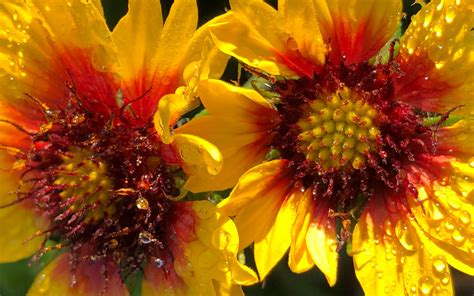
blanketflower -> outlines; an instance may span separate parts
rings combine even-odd
[[[449,295],[453,293],[449,265],[470,275],[474,274],[473,180],[474,176],[473,133],[474,56],[473,7],[469,1],[436,0],[424,5],[400,40],[390,41],[401,19],[402,2],[397,0],[384,1],[297,0],[279,1],[277,10],[262,1],[236,1],[231,1],[231,13],[209,28],[214,40],[222,51],[237,58],[259,78],[253,83],[255,89],[245,89],[212,79],[199,82],[199,95],[210,115],[199,117],[175,130],[174,134],[191,133],[207,139],[221,150],[225,161],[222,171],[205,182],[191,183],[194,190],[217,190],[236,185],[229,197],[220,206],[223,213],[234,217],[240,237],[240,250],[253,243],[257,269],[262,280],[289,249],[289,268],[296,273],[304,272],[316,265],[325,275],[331,286],[336,282],[339,250],[346,244],[348,253],[353,257],[356,274],[366,295]],[[388,62],[382,64],[383,48],[387,44]]]
[[[187,176],[214,174],[220,170],[222,159],[215,146],[193,135],[181,134],[164,144],[154,129],[153,118],[159,100],[185,84],[182,74],[187,63],[211,59],[218,65],[218,55],[207,55],[201,49],[208,33],[203,29],[196,31],[197,7],[194,0],[175,0],[164,25],[159,1],[130,1],[129,11],[111,33],[106,26],[100,1],[52,1],[11,1],[0,3],[2,31],[0,37],[0,124],[1,196],[0,223],[2,228],[0,262],[12,262],[35,254],[34,259],[53,249],[64,251],[39,274],[29,291],[29,295],[128,295],[123,280],[134,271],[143,270],[142,295],[209,295],[239,293],[241,289],[234,284],[254,281],[256,277],[249,269],[237,261],[238,238],[235,226],[231,220],[217,212],[214,205],[208,201],[177,201],[188,191]],[[213,71],[205,74],[212,78]]]

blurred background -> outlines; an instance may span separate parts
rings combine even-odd
[[[250,287],[245,288],[246,295],[290,295],[294,296],[311,295],[337,295],[354,296],[363,295],[362,290],[355,276],[351,258],[342,251],[340,253],[341,258],[339,267],[338,280],[335,287],[330,288],[321,272],[315,269],[299,275],[292,274],[287,267],[287,258],[284,258],[267,279],[263,283]],[[47,254],[40,262],[30,265],[29,259],[9,264],[0,264],[0,296],[20,296],[25,295],[36,274],[50,261],[54,254]],[[214,17],[225,12],[229,7],[228,0],[198,0],[200,19],[199,23],[202,24]],[[117,22],[127,11],[128,0],[102,0],[108,24],[111,29],[115,26]],[[456,294],[460,296],[474,295],[474,279],[452,269]],[[417,12],[419,8],[413,5],[414,0],[404,0],[404,10],[406,15],[403,19],[403,27],[408,26],[411,16]],[[226,74],[227,79],[236,79],[236,62],[232,61]],[[169,0],[162,0],[163,16],[167,15],[173,1]],[[132,277],[128,286],[137,286]],[[252,260],[250,251],[246,259]],[[276,6],[276,0],[268,2]],[[132,294],[139,295],[139,289]]]

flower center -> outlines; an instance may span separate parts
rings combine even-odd
[[[300,151],[306,151],[306,159],[317,163],[326,171],[331,168],[340,169],[350,165],[355,169],[360,169],[366,160],[366,154],[370,151],[374,149],[376,137],[381,133],[374,125],[373,122],[377,114],[376,110],[363,100],[352,94],[346,86],[335,93],[310,102],[308,108],[310,111],[297,122],[302,132],[298,136],[298,147]]]
[[[32,136],[32,145],[24,161],[26,168],[22,183],[28,188],[21,193],[21,200],[28,198],[34,202],[37,211],[50,220],[50,227],[45,233],[45,243],[48,239],[58,242],[55,248],[68,248],[72,255],[71,259],[72,269],[81,260],[114,260],[120,268],[124,277],[137,268],[146,260],[161,262],[171,256],[168,246],[172,244],[166,232],[179,209],[169,198],[181,195],[181,186],[185,176],[176,159],[174,150],[160,141],[151,122],[146,123],[130,120],[132,115],[121,110],[119,114],[104,115],[85,108],[78,97],[73,92],[67,107],[59,110],[43,110],[46,121],[37,133]],[[52,248],[44,246],[38,251],[37,258]]]

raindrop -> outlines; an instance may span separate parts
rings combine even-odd
[[[419,284],[420,292],[424,295],[429,295],[432,293],[434,281],[432,277],[430,276],[424,276],[419,280]]]
[[[143,231],[141,233],[140,231],[139,237],[140,243],[144,244],[148,244],[152,242],[153,240],[152,236],[149,232]]]
[[[433,262],[433,266],[435,270],[441,273],[446,270],[447,267],[444,258],[441,256],[437,256]]]
[[[148,210],[149,208],[149,204],[147,200],[148,199],[142,198],[144,197],[139,197],[136,201],[136,205],[138,209],[143,210]]]
[[[160,258],[156,258],[152,261],[154,261],[156,267],[158,268],[162,268],[164,266],[165,262],[166,261]]]

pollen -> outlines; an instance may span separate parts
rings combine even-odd
[[[87,213],[84,222],[88,223],[97,221],[103,218],[104,214],[111,215],[114,213],[114,207],[107,204],[113,184],[109,177],[106,175],[107,167],[105,163],[99,159],[94,157],[90,151],[74,147],[62,157],[63,163],[58,169],[58,178],[54,181],[54,185],[64,188],[59,195],[62,199],[64,204],[70,205],[65,212],[72,213],[83,212],[86,208],[93,208],[93,211],[85,211]]]
[[[334,93],[315,100],[310,103],[307,114],[298,120],[298,125],[302,131],[298,137],[298,150],[305,154],[307,160],[320,164],[323,170],[349,168],[359,169],[364,166],[366,159],[366,154],[374,149],[376,144],[376,140],[380,132],[374,123],[376,119],[377,111],[363,99],[352,93],[349,88],[344,87]]]

